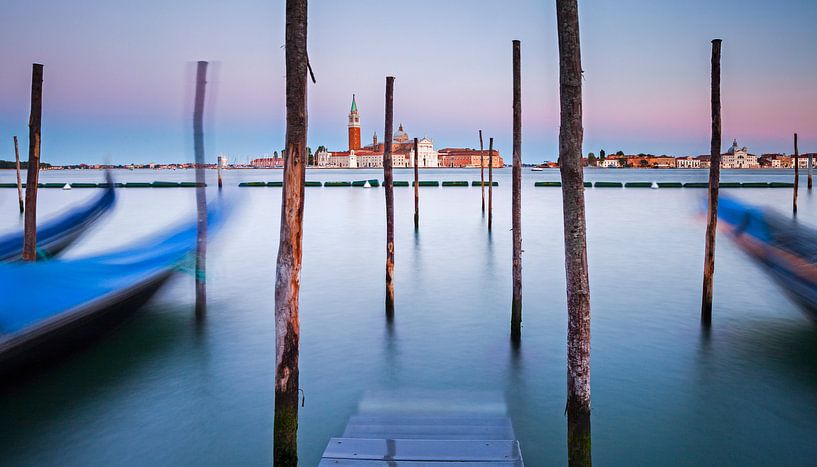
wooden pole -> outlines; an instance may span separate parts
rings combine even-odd
[[[591,315],[588,273],[582,151],[583,136],[582,117],[582,74],[578,10],[577,0],[557,0],[557,14],[560,69],[560,99],[561,115],[559,140],[560,171],[562,183],[568,322],[567,349],[567,396],[566,409],[568,421],[568,461],[571,466],[592,466],[590,418],[591,403],[590,384],[590,321]]]
[[[32,70],[31,103],[29,127],[29,151],[27,171],[24,228],[24,241],[22,257],[23,261],[35,261],[37,256],[36,251],[36,210],[38,183],[41,138],[43,65],[35,63]]]
[[[18,139],[16,135],[13,138],[15,154],[16,168],[17,190],[18,192],[19,210],[22,215],[24,212],[24,205],[22,187],[20,168],[20,160],[19,156]]]
[[[387,240],[386,247],[386,290],[385,305],[387,317],[392,317],[394,313],[394,287],[393,283],[394,267],[394,225],[392,147],[393,121],[393,93],[394,77],[388,76],[386,80],[385,109],[385,136],[383,161],[386,207]],[[417,185],[415,182],[415,190]]]
[[[808,153],[807,158],[807,166],[808,172],[807,185],[807,189],[810,190],[812,189],[812,181],[813,157],[813,153]]]
[[[217,157],[217,173],[218,179],[217,177],[218,183],[218,187],[220,191],[223,187],[222,176],[222,170],[221,157]]]
[[[482,130],[479,130],[480,152],[480,167],[481,183],[480,181],[482,200],[482,212],[485,213],[485,191],[484,168],[485,166],[484,161],[484,152],[483,141]]]
[[[307,161],[306,145],[307,137],[307,0],[286,0],[285,52],[286,58],[286,116],[287,120],[279,244],[276,268],[275,301],[276,346],[275,403],[273,454],[273,465],[288,467],[298,465],[297,448],[299,373],[299,296],[302,255],[305,168]]]
[[[521,259],[522,249],[521,220],[521,96],[521,53],[520,40],[514,40],[512,44],[513,64],[513,158],[512,181],[512,217],[513,239],[512,280],[513,284],[511,330],[511,338],[513,342],[519,343],[521,339],[522,301],[522,263]]]
[[[198,319],[203,318],[206,312],[206,253],[207,231],[207,214],[204,167],[204,149],[203,120],[205,97],[206,80],[208,61],[198,61],[197,67],[193,122],[194,130],[194,143],[196,191],[197,223],[197,232],[195,278],[196,301],[195,308],[195,314]]]
[[[488,231],[490,232],[492,228],[492,187],[493,185],[492,181],[493,155],[493,136],[489,140],[489,173],[488,196]]]
[[[711,324],[712,303],[715,244],[716,239],[719,180],[721,153],[721,109],[720,86],[721,71],[720,67],[721,47],[721,39],[713,39],[712,44],[711,69],[711,134],[710,157],[709,189],[704,269],[703,282],[701,318],[703,325],[707,327]]]
[[[415,156],[414,173],[414,221],[415,229],[419,229],[419,171],[418,166],[419,152],[419,147],[418,138],[414,137],[414,152]]]
[[[798,137],[797,133],[794,133],[794,176],[793,199],[793,212],[796,216],[798,207],[797,204],[798,200],[799,182],[799,160],[798,141]]]

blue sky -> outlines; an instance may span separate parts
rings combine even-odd
[[[11,136],[17,134],[26,148],[31,62],[45,63],[43,143],[43,160],[52,163],[182,161],[191,159],[193,61],[213,60],[208,92],[206,150],[212,161],[221,152],[238,161],[281,150],[284,136],[284,1],[253,0],[229,2],[88,0],[5,0],[0,27],[0,159],[13,158]],[[680,155],[709,152],[709,62],[711,38],[723,38],[724,148],[734,137],[755,152],[791,151],[791,132],[800,132],[801,151],[817,151],[817,49],[811,28],[817,17],[817,1],[726,0],[673,2],[642,0],[580,0],[583,62],[585,73],[585,151],[653,152]],[[383,133],[384,76],[395,75],[395,118],[411,135],[433,137],[436,146],[477,146],[477,130],[483,128],[504,155],[511,149],[511,39],[522,40],[523,78],[523,158],[527,163],[556,158],[558,131],[558,70],[554,1],[435,1],[391,2],[364,0],[312,1],[310,5],[309,55],[319,83],[309,88],[310,121],[309,145],[343,149],[346,145],[346,120],[352,92],[358,96],[364,142]]]

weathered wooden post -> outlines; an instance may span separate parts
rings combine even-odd
[[[812,188],[812,183],[813,161],[813,153],[809,152],[807,156],[807,166],[808,172],[807,185],[807,189],[810,191]]]
[[[392,317],[394,313],[394,286],[393,282],[394,268],[394,225],[392,147],[393,123],[393,93],[394,77],[388,76],[386,80],[385,109],[385,135],[383,161],[386,207],[387,240],[386,247],[386,290],[385,305],[387,317]],[[418,185],[415,181],[415,190]]]
[[[217,174],[218,188],[220,191],[223,187],[222,176],[222,158],[219,156],[217,159]]]
[[[31,103],[29,127],[29,151],[27,171],[24,228],[24,242],[22,256],[23,261],[35,261],[37,256],[36,249],[36,210],[38,183],[41,138],[43,65],[35,63],[32,70]]]
[[[793,212],[795,216],[797,213],[797,208],[799,185],[799,158],[798,141],[798,137],[797,133],[794,133],[794,176],[793,199]]]
[[[416,231],[419,227],[419,172],[418,168],[419,154],[419,149],[418,138],[414,137],[414,155],[415,160],[414,167],[414,223]]]
[[[18,144],[18,139],[16,135],[13,138],[15,154],[16,168],[16,175],[18,196],[19,206],[19,210],[22,215],[24,212],[24,205],[22,187],[20,168],[20,162]]]
[[[203,120],[207,69],[208,61],[198,61],[197,66],[193,122],[194,130],[194,145],[196,192],[197,222],[196,261],[195,270],[195,285],[196,295],[195,314],[198,319],[202,318],[206,312],[206,256],[207,234],[207,213],[204,168],[204,149]]]
[[[485,213],[485,193],[484,166],[485,168],[484,159],[484,152],[483,141],[482,130],[479,130],[480,152],[480,174],[481,178],[480,183],[482,199],[482,212]]]
[[[712,44],[711,69],[711,134],[710,157],[709,190],[703,283],[701,317],[703,325],[708,327],[711,323],[713,283],[715,244],[716,238],[720,164],[721,156],[721,109],[720,86],[721,71],[720,67],[721,47],[721,39],[713,39]]]
[[[492,228],[492,190],[493,182],[492,178],[493,158],[493,136],[489,140],[489,173],[488,196],[488,231],[490,232]]]
[[[512,181],[512,217],[513,239],[512,279],[513,285],[511,327],[511,340],[517,344],[521,339],[522,301],[522,263],[521,259],[522,249],[521,220],[521,186],[522,180],[521,167],[521,60],[520,41],[515,39],[512,43],[513,65],[513,158]]]
[[[583,132],[582,119],[582,74],[578,10],[577,0],[557,0],[557,13],[560,68],[560,104],[561,110],[559,143],[560,171],[562,183],[568,321],[567,352],[567,398],[566,409],[568,421],[568,461],[571,466],[592,466],[591,442],[590,345],[590,321],[591,315],[588,273],[582,153]]]
[[[276,268],[275,301],[276,346],[275,400],[273,455],[273,465],[287,467],[298,465],[297,448],[299,376],[299,296],[302,255],[305,168],[307,161],[306,147],[307,133],[307,0],[286,0],[285,56],[286,66],[286,152],[284,156],[284,165],[279,246]]]

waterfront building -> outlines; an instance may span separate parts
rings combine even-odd
[[[682,157],[676,158],[675,163],[676,163],[675,167],[682,169],[697,169],[701,168],[701,160],[691,156]]]
[[[616,168],[620,167],[620,160],[618,156],[610,155],[612,156],[608,156],[603,160],[598,161],[597,164],[598,167],[607,168]]]
[[[489,160],[489,154],[487,150],[481,152],[480,150],[468,148],[445,148],[438,151],[439,166],[444,167],[459,168],[468,167],[475,167],[479,168],[482,160],[486,169],[491,164],[496,168],[504,167],[504,162],[498,150],[494,149],[491,155],[491,160]]]
[[[757,156],[749,153],[747,147],[739,147],[735,138],[732,145],[727,152],[721,155],[721,167],[730,169],[733,168],[758,168],[760,167]]]
[[[315,156],[315,162],[318,167],[347,168],[381,168],[383,164],[384,143],[378,141],[377,133],[374,133],[371,145],[361,146],[360,134],[361,130],[360,117],[354,94],[348,120],[348,149],[344,151],[338,151],[330,152],[323,147]],[[400,123],[397,132],[393,135],[392,154],[393,167],[398,168],[413,167],[415,160],[413,141]],[[416,158],[420,167],[438,167],[438,153],[434,148],[432,140],[424,137],[418,141],[418,150],[419,154]]]
[[[228,159],[226,155],[219,155],[217,158],[217,166],[222,168],[226,168],[228,164]]]
[[[269,157],[267,158],[258,158],[251,160],[249,165],[254,168],[283,168],[284,164],[284,157]]]

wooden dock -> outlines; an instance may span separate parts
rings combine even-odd
[[[510,418],[506,414],[504,402],[493,394],[455,394],[447,393],[418,394],[368,395],[361,404],[359,413],[351,417],[342,436],[330,439],[324,452],[319,466],[353,466],[425,467],[434,466],[515,467],[523,467],[520,445],[516,439]]]

